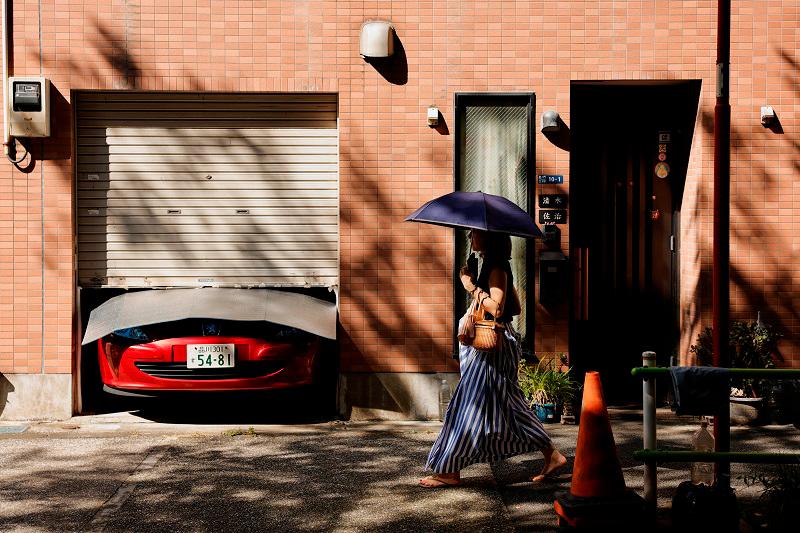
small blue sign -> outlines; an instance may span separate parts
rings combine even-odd
[[[538,184],[563,184],[564,180],[563,175],[538,175]]]

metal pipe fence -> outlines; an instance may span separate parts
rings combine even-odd
[[[742,452],[719,451],[707,452],[663,450],[657,450],[656,391],[656,377],[670,374],[669,368],[655,366],[655,352],[643,352],[643,366],[632,369],[632,375],[643,379],[643,449],[634,453],[634,458],[641,460],[645,463],[644,490],[644,498],[650,510],[655,510],[656,504],[657,486],[656,463],[679,462],[714,462],[718,465],[728,466],[732,463],[784,464],[800,464],[800,454],[788,453]],[[745,378],[785,379],[800,379],[800,369],[752,369],[730,368],[730,376]],[[728,426],[728,441],[730,428]]]

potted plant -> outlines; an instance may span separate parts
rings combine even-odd
[[[751,322],[731,322],[729,344],[730,368],[774,368],[778,354],[777,345],[780,335],[769,326],[759,320]],[[772,382],[766,379],[738,378],[733,377],[731,381],[731,421],[735,423],[755,423],[764,419],[766,403],[765,398],[772,391]],[[696,354],[698,364],[709,366],[713,365],[712,328],[706,328],[698,335],[697,344],[691,346],[690,351]]]
[[[576,405],[577,398],[574,392],[581,387],[571,379],[573,386],[573,396],[569,401],[564,401],[561,407],[561,424],[576,424],[576,418],[575,414],[579,409]],[[558,357],[560,364],[559,368],[561,372],[568,373],[571,371],[567,354],[561,352]]]
[[[533,409],[540,421],[550,423],[559,422],[564,405],[572,401],[575,393],[575,388],[570,375],[570,369],[563,371],[555,365],[553,361],[547,362],[541,361],[534,365],[521,360],[519,368],[519,384],[531,409]]]

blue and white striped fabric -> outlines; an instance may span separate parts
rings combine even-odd
[[[460,345],[461,377],[446,413],[442,429],[429,454],[425,469],[438,473],[454,473],[471,464],[497,461],[516,455],[540,450],[550,445],[550,438],[527,404],[519,387],[517,374],[520,352],[518,343],[509,327],[505,332],[500,350],[493,352],[481,352],[471,347]]]

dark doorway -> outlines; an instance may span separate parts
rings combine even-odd
[[[641,382],[631,377],[630,369],[641,364],[641,353],[647,350],[656,351],[659,365],[666,365],[676,352],[679,338],[678,313],[679,291],[679,235],[681,202],[700,89],[700,81],[682,82],[573,82],[571,89],[571,129],[570,244],[573,263],[576,267],[570,331],[570,361],[577,371],[600,370],[607,400],[617,404],[641,401]]]

